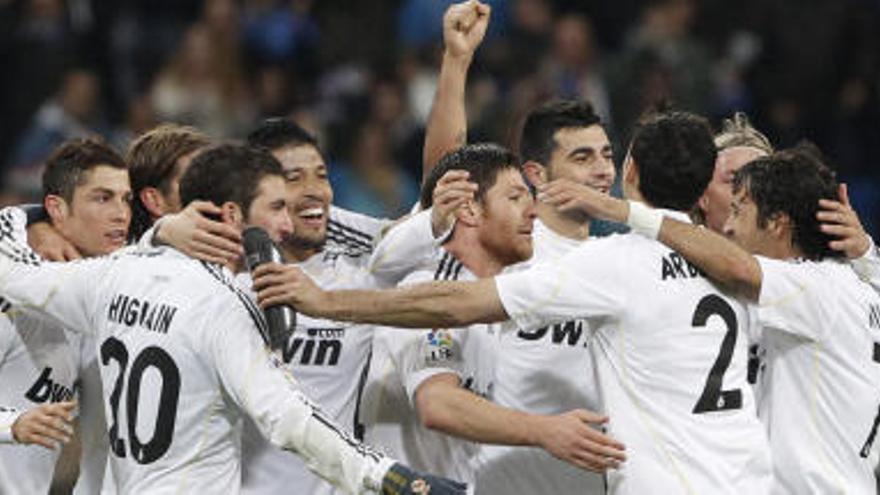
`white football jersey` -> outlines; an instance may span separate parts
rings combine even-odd
[[[421,259],[428,258],[435,249],[436,242],[431,234],[430,210],[422,212],[390,230],[380,245],[378,237],[391,225],[390,221],[376,219],[333,206],[328,227],[328,241],[324,250],[299,265],[324,290],[369,289],[391,284]],[[334,421],[358,438],[363,438],[359,404],[367,375],[373,344],[373,326],[320,319],[298,314],[296,330],[280,353],[285,366],[297,379],[305,394],[314,399]],[[243,493],[260,495],[289,493],[291,485],[300,487],[301,492],[314,495],[335,493],[335,488],[309,471],[303,463],[291,461],[290,456],[265,440],[252,423],[246,420],[243,439]],[[242,286],[250,288],[249,276],[238,277]]]
[[[45,404],[73,400],[76,394],[79,362],[78,358],[80,336],[63,330],[60,326],[33,316],[10,312],[0,314],[0,404],[25,411]],[[6,445],[0,445],[0,494],[44,495],[49,491],[60,449],[50,450],[40,446]]]
[[[427,378],[444,373],[454,373],[459,376],[462,386],[479,395],[491,400],[493,395],[494,361],[498,335],[498,325],[476,325],[459,329],[436,329],[421,331],[383,327],[376,330],[373,359],[363,401],[364,422],[367,426],[366,437],[368,443],[387,448],[392,455],[417,468],[467,482],[472,493],[478,462],[479,444],[429,429],[421,424],[416,413],[414,398],[419,387]],[[449,252],[441,249],[436,251],[436,258],[406,277],[400,285],[407,285],[434,280],[475,280],[473,274]]]
[[[508,408],[536,414],[551,415],[579,408],[601,411],[592,361],[589,350],[592,340],[588,319],[574,319],[564,322],[534,327],[518,327],[513,324],[507,324],[501,334],[496,359],[494,401]],[[478,494],[491,494],[529,495],[540,493],[569,494],[604,494],[604,481],[601,475],[583,470],[557,459],[542,449],[534,447],[495,445],[484,445],[481,451],[481,461],[476,485]],[[561,257],[585,242],[568,238],[555,233],[538,219],[534,224],[533,239],[534,253],[527,266],[542,263],[556,263]]]
[[[766,350],[765,379],[759,414],[767,429],[774,461],[774,494],[876,493],[874,470],[879,460],[874,444],[880,417],[880,297],[867,285],[861,282],[845,262],[830,260],[819,262],[774,260],[758,257],[763,275],[758,311],[762,332],[762,347]]]
[[[562,321],[587,319],[595,334],[592,348],[602,402],[609,417],[607,432],[627,446],[627,461],[606,476],[610,494],[679,493],[768,493],[771,473],[768,444],[756,414],[753,396],[746,380],[748,311],[740,301],[726,296],[681,256],[656,241],[630,234],[592,240],[555,262],[496,277],[498,293],[507,313],[522,328],[536,328]],[[667,213],[687,221],[683,213]]]
[[[114,478],[120,493],[238,493],[240,482],[240,420],[244,414],[254,419],[262,432],[276,444],[297,452],[308,464],[350,493],[365,493],[377,490],[392,461],[358,443],[335,426],[301,392],[299,386],[266,349],[259,335],[266,329],[258,308],[236,287],[228,270],[191,259],[170,248],[126,249],[108,257],[61,264],[40,263],[4,238],[0,250],[0,295],[16,307],[50,316],[75,330],[96,335]]]

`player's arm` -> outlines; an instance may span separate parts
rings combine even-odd
[[[61,235],[50,222],[49,216],[43,204],[26,204],[18,206],[26,215],[27,239],[30,246],[34,251],[45,259],[58,262],[69,261],[81,258],[80,254],[73,244]]]
[[[871,285],[876,291],[880,292],[880,255],[870,236],[865,232],[858,215],[850,203],[846,184],[840,184],[838,191],[838,201],[819,199],[820,209],[817,213],[817,218],[821,223],[820,227],[823,232],[837,238],[829,243],[830,248],[844,253],[859,277]]]
[[[224,388],[233,401],[253,419],[261,432],[271,443],[300,457],[309,469],[346,493],[413,494],[413,482],[421,479],[430,484],[431,493],[443,495],[464,495],[465,487],[449,480],[415,472],[356,440],[323,414],[302,392],[298,384],[277,359],[267,351],[253,330],[254,321],[241,316],[243,311],[233,311],[223,315],[224,327],[217,330],[209,341],[211,357],[215,365]]]
[[[254,289],[257,293],[259,303],[264,307],[280,304],[288,304],[307,315],[339,321],[352,321],[407,328],[460,327],[480,322],[493,322],[506,320],[507,316],[501,304],[493,278],[467,282],[433,282],[409,287],[377,291],[362,290],[324,291],[297,267],[290,265],[267,264],[259,267],[254,273]]]
[[[489,6],[475,0],[452,5],[447,10],[443,19],[444,52],[435,96],[428,122],[423,153],[423,177],[427,177],[430,171],[443,155],[466,144],[467,135],[467,123],[465,107],[465,93],[467,73],[475,52],[484,37],[488,24],[491,10]]]
[[[41,405],[26,411],[21,411],[10,408],[0,407],[0,443],[14,443],[26,445],[32,444],[39,445],[51,450],[57,449],[59,444],[67,443],[70,439],[73,432],[72,428],[73,414],[76,404],[75,402],[62,402]]]
[[[143,247],[166,244],[194,258],[213,263],[226,264],[231,260],[236,260],[244,254],[241,242],[241,235],[238,230],[222,222],[213,219],[218,217],[221,212],[220,208],[207,201],[193,201],[179,213],[167,215],[158,220],[155,226],[145,233],[137,244]]]
[[[44,262],[31,250],[26,241],[24,212],[16,208],[7,208],[0,211],[0,298],[15,311],[23,311],[49,319],[61,326],[77,332],[90,333],[94,331],[93,319],[98,315],[93,309],[95,284],[101,279],[104,266],[101,259],[82,260],[74,263],[64,263]]]
[[[440,178],[433,192],[433,207],[400,220],[384,235],[376,247],[369,262],[369,270],[381,285],[388,287],[396,285],[403,278],[432,257],[436,251],[449,235],[455,219],[455,212],[460,206],[473,199],[477,186],[468,180],[469,175],[467,171],[459,170],[450,170]]]
[[[625,459],[623,445],[588,425],[606,423],[607,418],[585,410],[575,410],[552,416],[538,415],[514,410],[493,403],[461,387],[458,375],[451,373],[441,373],[428,378],[416,389],[415,404],[420,422],[428,428],[480,443],[539,447],[560,459],[585,469],[600,472],[617,465]]]
[[[641,203],[621,200],[569,181],[558,180],[539,187],[539,200],[555,206],[561,211],[580,210],[594,218],[627,224],[636,232],[659,241],[678,252],[720,284],[752,301],[756,301],[760,293],[762,278],[760,266],[756,258],[740,247],[722,236],[707,229],[666,217]]]

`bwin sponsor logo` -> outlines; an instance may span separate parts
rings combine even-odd
[[[52,367],[46,367],[37,380],[25,394],[26,398],[36,403],[42,403],[49,402],[53,403],[72,400],[74,394],[73,390],[61,384],[55,383],[50,376],[52,371]]]
[[[550,340],[553,344],[573,346],[581,344],[581,338],[584,333],[584,323],[582,320],[565,322],[539,328],[531,331],[521,330],[517,331],[517,336],[524,340],[537,341],[549,334]],[[587,342],[584,338],[582,345],[586,346]]]
[[[287,347],[283,349],[282,358],[285,363],[293,363],[295,359],[298,365],[327,365],[332,366],[337,365],[342,351],[342,342],[345,330],[341,328],[308,328],[304,338],[300,332],[295,332]]]

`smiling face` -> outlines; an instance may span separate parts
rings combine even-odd
[[[131,189],[127,170],[103,165],[99,165],[84,172],[82,180],[75,188],[70,203],[59,196],[47,196],[47,201],[58,201],[57,215],[53,216],[52,223],[66,239],[71,242],[84,256],[94,256],[108,254],[125,245],[131,218]]]
[[[313,252],[321,249],[326,241],[329,210],[333,197],[333,192],[329,182],[327,166],[317,149],[311,145],[302,145],[298,146],[285,146],[272,151],[273,156],[281,163],[286,184],[287,204],[293,224],[293,233],[288,238],[286,244],[297,251]]]
[[[532,236],[533,222],[536,216],[534,200],[521,174],[514,168],[507,168],[498,173],[494,184],[487,190],[479,204],[481,212],[481,223],[479,227],[479,241],[492,256],[505,266],[530,259],[533,251]]]
[[[564,178],[600,191],[607,194],[615,180],[615,172],[612,148],[607,135],[603,128],[597,125],[586,127],[558,129],[553,138],[556,145],[551,154],[547,167],[548,180]]]

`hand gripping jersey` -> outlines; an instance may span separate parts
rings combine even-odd
[[[505,325],[501,334],[496,359],[494,399],[498,404],[514,409],[544,415],[557,414],[578,408],[601,411],[592,361],[589,348],[592,344],[592,334],[587,319],[573,319],[565,322],[533,327],[520,327],[511,324]],[[575,493],[585,495],[604,493],[604,482],[601,475],[584,470],[559,460],[540,448],[498,445],[483,445],[480,454],[481,460],[476,485],[478,494],[532,495],[538,493]],[[578,241],[558,235],[537,219],[533,231],[534,255],[525,265],[531,266],[543,263],[556,263],[560,258],[586,241]]]
[[[495,350],[497,345],[498,325],[475,325],[458,329],[434,329],[421,331],[384,327],[377,329],[368,385],[364,392],[363,410],[367,441],[389,449],[393,455],[418,468],[468,482],[472,494],[478,463],[479,444],[429,429],[421,425],[415,409],[414,396],[420,385],[429,378],[438,374],[451,373],[457,374],[463,387],[486,398],[492,399]],[[475,280],[474,276],[451,253],[439,248],[433,259],[405,278],[401,286],[434,280]]]
[[[384,229],[390,226],[389,221],[375,219],[334,207],[328,224],[328,241],[324,250],[299,265],[324,290],[367,289],[391,285],[415,263],[434,252],[436,243],[431,233],[430,211],[422,212],[390,231],[380,245],[375,245]],[[280,354],[284,367],[296,377],[304,393],[321,405],[324,412],[349,433],[359,438],[363,438],[363,427],[359,418],[360,400],[373,345],[373,326],[318,319],[299,314],[297,318],[297,328]],[[334,487],[314,474],[302,462],[291,462],[291,456],[266,441],[253,423],[246,420],[243,438],[243,472],[242,493],[255,495],[286,494],[295,485],[301,493],[314,495],[335,493]],[[237,277],[242,286],[250,288],[249,275]]]
[[[628,461],[606,475],[609,494],[642,494],[646,493],[717,494],[768,493],[771,470],[767,443],[747,380],[747,313],[744,304],[723,294],[695,268],[660,243],[634,235],[615,235],[590,241],[568,253],[556,263],[539,265],[495,278],[499,295],[506,311],[521,328],[535,328],[576,319],[587,319],[596,336],[592,348],[602,402],[609,417],[608,433],[626,445]],[[670,212],[674,217],[686,219],[683,214]]]
[[[833,493],[876,494],[874,470],[879,461],[874,443],[880,418],[880,296],[866,284],[862,283],[846,262],[830,260],[813,262],[799,260],[781,261],[758,257],[763,276],[757,314],[761,327],[761,345],[766,353],[762,398],[758,412],[767,429],[774,462],[774,494],[828,494]]]
[[[230,272],[191,259],[172,249],[127,249],[109,257],[62,264],[42,263],[7,234],[0,243],[0,293],[13,307],[48,316],[76,331],[96,336],[114,477],[120,493],[238,493],[240,483],[239,436],[242,416],[250,416],[263,434],[280,447],[296,452],[310,467],[348,493],[369,493],[379,491],[383,475],[394,462],[358,443],[335,427],[301,392],[299,386],[265,348],[258,332],[265,324],[249,298],[235,289]]]

